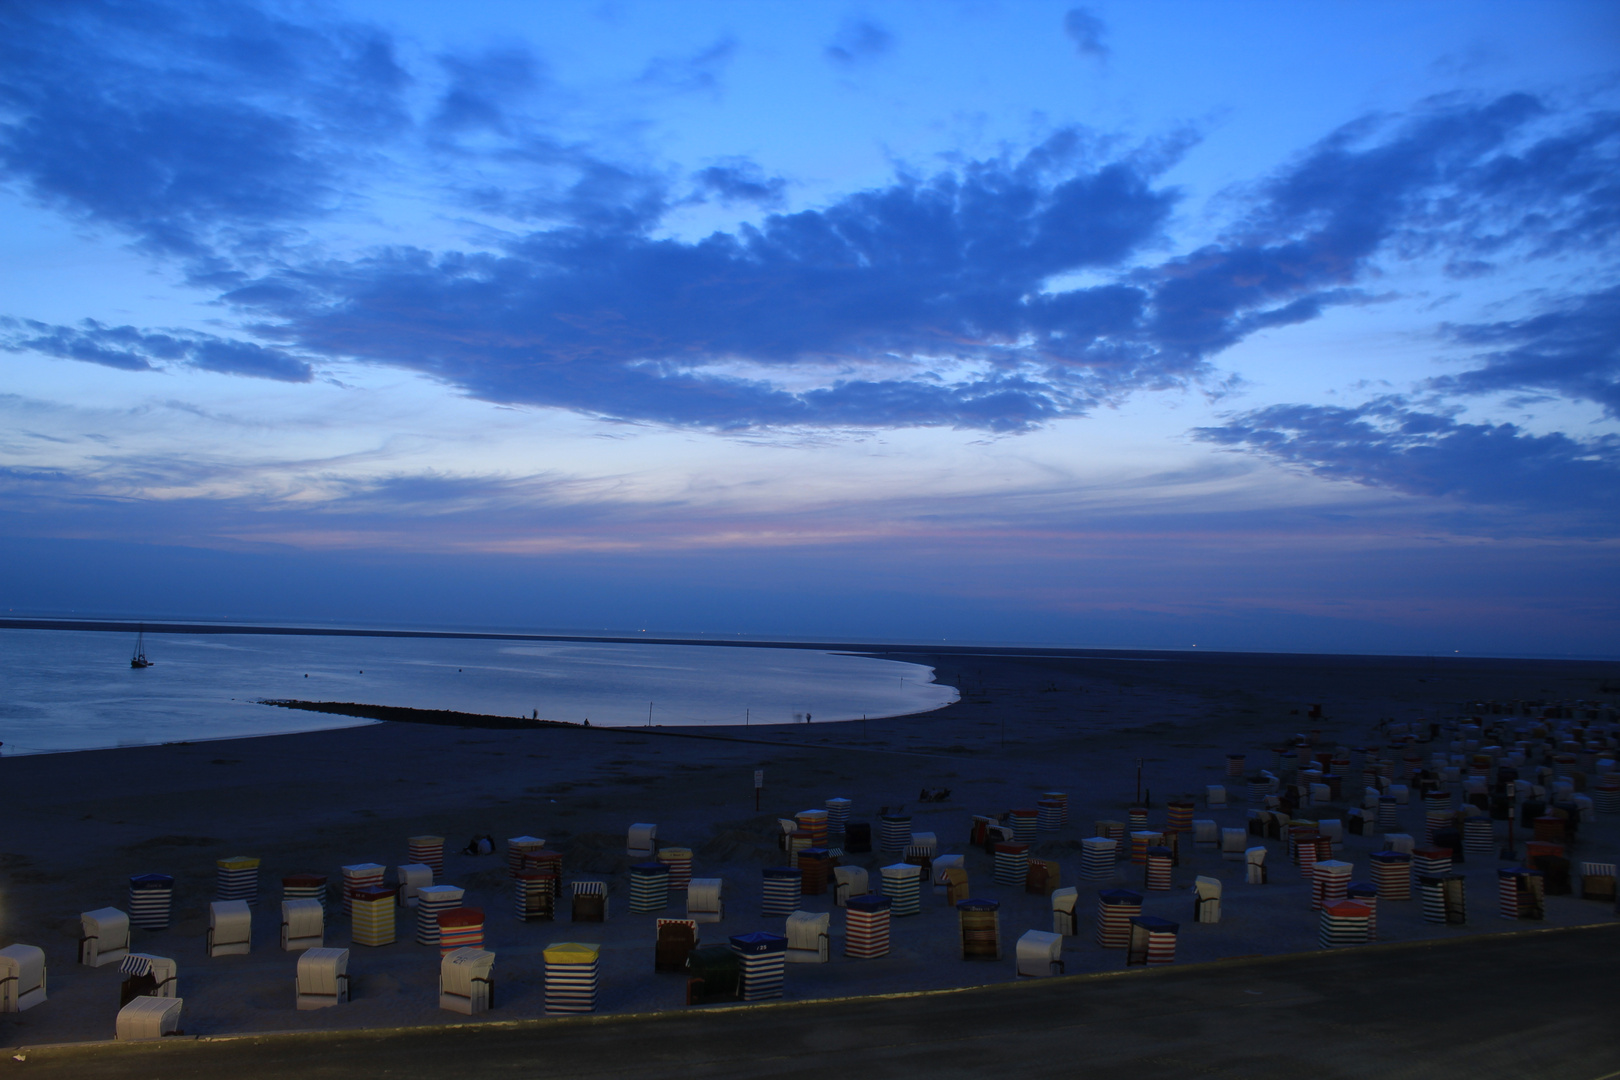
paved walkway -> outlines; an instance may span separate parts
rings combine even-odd
[[[270,1035],[31,1048],[24,1063],[0,1056],[0,1077],[201,1080],[262,1078],[453,1077],[458,1080],[513,1077],[748,1078],[823,1080],[830,1074],[858,1077],[1084,1077],[1088,1080],[1211,1077],[1300,1079],[1446,1077],[1563,1080],[1620,1079],[1620,923],[1604,925],[1022,982],[952,992],[606,1017],[474,1024],[451,1028]]]

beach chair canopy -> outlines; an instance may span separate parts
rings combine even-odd
[[[13,944],[0,950],[0,1012],[21,1012],[46,999],[46,968],[44,950],[36,946]]]

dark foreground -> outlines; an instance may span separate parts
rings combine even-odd
[[[297,1077],[586,1077],[913,1077],[1236,1077],[1253,1078],[1444,1077],[1594,1080],[1620,1075],[1620,925],[1610,925],[1317,953],[1005,984],[960,991],[622,1016],[420,1028],[30,1048],[23,1063],[0,1058],[0,1075],[83,1080]]]

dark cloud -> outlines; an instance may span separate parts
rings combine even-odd
[[[459,133],[486,131],[505,135],[513,133],[514,123],[509,113],[537,89],[542,79],[542,69],[538,60],[526,50],[506,47],[475,55],[450,55],[439,59],[450,81],[442,92],[432,124],[444,132]]]
[[[248,342],[188,331],[151,332],[128,326],[109,326],[87,318],[78,328],[0,317],[0,349],[13,352],[30,351],[132,371],[158,370],[167,363],[220,373],[292,382],[309,382],[314,374],[311,365],[284,352]]]
[[[1482,366],[1461,374],[1429,380],[1429,388],[1445,393],[1478,394],[1498,392],[1543,393],[1600,404],[1610,417],[1620,417],[1620,288],[1611,288],[1580,297],[1527,319],[1446,327],[1452,340],[1481,349]]]
[[[1239,449],[1327,478],[1395,490],[1411,495],[1449,498],[1469,503],[1614,519],[1620,508],[1620,438],[1610,436],[1581,442],[1558,433],[1535,436],[1512,424],[1466,423],[1445,415],[1413,409],[1401,399],[1390,396],[1359,407],[1277,405],[1244,413],[1217,427],[1194,429],[1199,440]]]
[[[895,40],[893,33],[877,22],[865,19],[852,19],[843,23],[832,40],[823,50],[823,54],[830,62],[843,67],[850,67],[886,54],[894,48]]]
[[[396,129],[406,119],[397,97],[405,81],[387,37],[368,29],[336,24],[313,31],[245,6],[27,2],[0,6],[0,170],[20,180],[35,197],[69,211],[129,231],[152,250],[193,256],[205,253],[219,228],[250,233],[311,217],[341,197],[341,172],[360,147]]]
[[[643,85],[667,91],[686,92],[713,92],[718,90],[721,72],[734,56],[738,47],[735,39],[727,35],[690,55],[654,58],[636,80]]]
[[[757,164],[744,160],[733,160],[698,171],[694,178],[700,190],[726,204],[746,202],[773,208],[781,203],[787,185],[784,178],[767,176]]]
[[[727,427],[784,423],[937,424],[1010,428],[1083,409],[1118,390],[1188,375],[1183,359],[1157,355],[1134,336],[1148,298],[1141,288],[1121,285],[1043,295],[1041,281],[1064,270],[1113,265],[1156,236],[1174,200],[1127,164],[1085,167],[1066,133],[1025,159],[986,162],[849,196],[824,209],[769,216],[756,226],[690,243],[622,231],[572,227],[531,234],[498,255],[436,255],[407,249],[262,279],[228,297],[281,322],[281,332],[306,349],[416,368],[493,400],[562,406],[615,416]],[[813,393],[795,394],[704,368],[731,360],[782,368],[808,363],[847,367],[851,375]],[[903,370],[883,379],[862,374],[872,362]],[[973,372],[951,379],[930,372],[967,363]]]
[[[1086,8],[1078,7],[1066,12],[1064,18],[1064,31],[1075,43],[1077,50],[1083,55],[1104,58],[1108,55],[1109,50],[1105,42],[1106,26],[1098,16]]]

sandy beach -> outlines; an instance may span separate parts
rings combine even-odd
[[[1377,725],[1452,717],[1464,701],[1612,701],[1620,665],[1594,662],[1175,654],[1069,655],[890,650],[881,655],[931,666],[963,699],[935,713],[854,723],[695,730],[550,727],[512,731],[392,722],[307,734],[0,759],[0,784],[9,800],[0,852],[0,941],[43,946],[49,967],[49,1001],[21,1014],[0,1015],[0,1045],[23,1046],[111,1038],[121,975],[75,964],[80,911],[126,904],[129,875],[156,872],[175,876],[175,918],[169,930],[133,933],[135,949],[177,959],[187,1034],[453,1024],[466,1018],[436,1008],[437,951],[411,941],[412,913],[401,912],[398,943],[351,949],[352,1002],[304,1013],[293,1009],[294,955],[276,947],[281,877],[363,862],[406,863],[406,837],[426,833],[447,837],[444,882],[466,888],[468,904],[485,909],[487,944],[497,955],[498,1000],[489,1020],[543,1016],[543,947],[564,940],[602,945],[600,1012],[646,1012],[683,1006],[685,978],[653,972],[654,915],[628,913],[627,826],[656,821],[659,843],[694,849],[693,875],[725,879],[726,920],[700,927],[705,944],[758,929],[782,933],[782,919],[760,916],[761,868],[785,862],[774,841],[777,818],[847,796],[853,820],[876,824],[880,807],[906,807],[916,830],[937,833],[940,853],[964,853],[974,896],[1001,901],[1002,961],[963,962],[954,908],[925,888],[920,915],[893,920],[891,956],[863,962],[842,957],[844,915],[829,895],[803,898],[803,909],[832,912],[832,962],[789,966],[785,997],[797,1000],[1014,981],[1013,944],[1026,929],[1052,929],[1049,899],[994,882],[986,853],[966,843],[972,815],[999,815],[1053,789],[1069,793],[1068,827],[1038,834],[1031,855],[1060,862],[1061,884],[1079,887],[1080,934],[1064,939],[1068,973],[1121,969],[1124,953],[1099,947],[1090,935],[1098,888],[1142,889],[1142,868],[1122,861],[1112,882],[1079,880],[1080,843],[1097,819],[1122,819],[1135,800],[1139,758],[1154,827],[1164,826],[1167,799],[1196,793],[1195,817],[1241,828],[1249,811],[1238,784],[1223,777],[1226,753],[1246,752],[1251,769],[1270,765],[1269,747],[1304,732],[1322,746],[1382,746]],[[1242,865],[1186,844],[1170,890],[1147,892],[1143,912],[1180,922],[1177,963],[1316,949],[1318,924],[1307,886],[1277,840],[1249,840],[1268,847],[1269,884],[1245,885]],[[517,921],[503,851],[506,837],[539,836],[564,856],[564,876],[608,881],[612,918],[597,924]],[[1456,866],[1467,878],[1467,926],[1424,923],[1416,900],[1378,905],[1378,937],[1389,942],[1614,921],[1614,904],[1549,896],[1544,923],[1509,923],[1497,917],[1495,855]],[[236,854],[262,859],[252,954],[207,959],[203,942],[217,859]],[[1602,815],[1582,826],[1570,860],[1617,861],[1620,817]],[[1220,878],[1225,891],[1221,923],[1195,924],[1190,887],[1195,874]],[[1382,835],[1347,836],[1340,857],[1362,881]],[[1339,818],[1359,801],[1360,783],[1349,783],[1340,803],[1301,810],[1302,817]],[[333,907],[326,944],[349,948],[349,924]],[[1205,784],[1232,783],[1225,810],[1205,808]],[[472,835],[495,836],[494,855],[455,854]],[[1400,830],[1422,836],[1422,808],[1403,807]],[[900,858],[877,852],[846,858],[873,871]],[[951,789],[946,802],[918,802],[921,789]],[[752,773],[763,768],[766,784],[756,813]],[[684,895],[675,891],[664,917],[684,916]]]

